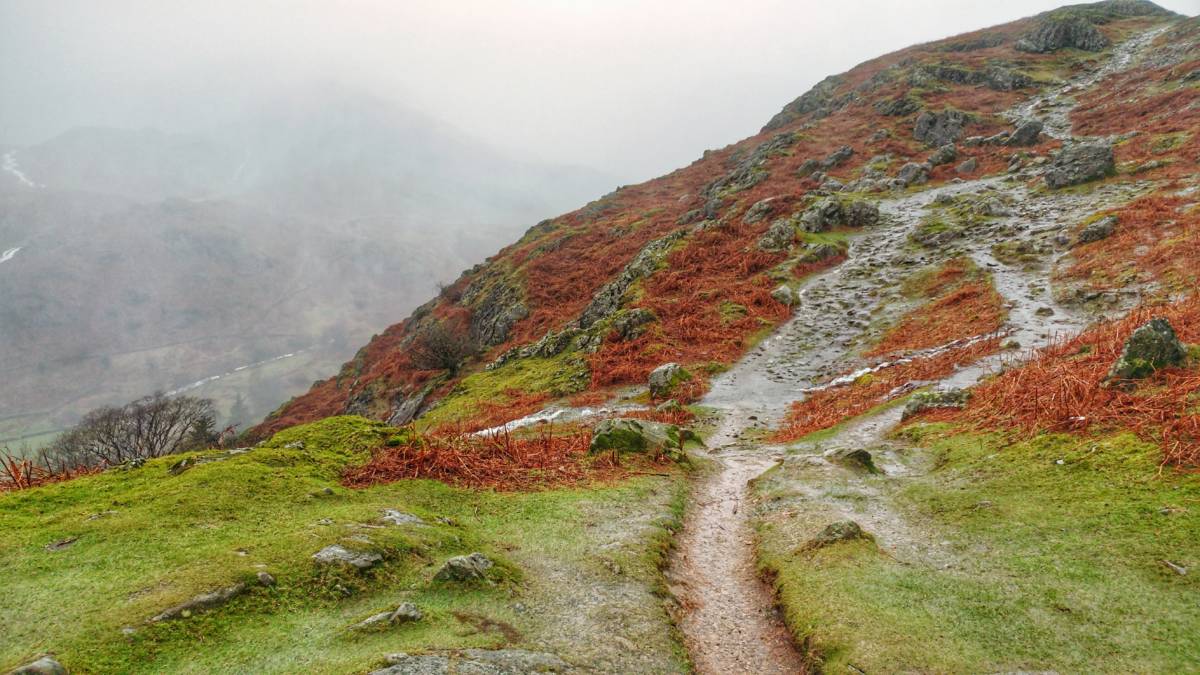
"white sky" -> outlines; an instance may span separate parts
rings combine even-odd
[[[334,80],[404,103],[522,158],[593,166],[611,172],[626,182],[651,177],[692,161],[706,148],[718,147],[756,132],[777,110],[821,78],[904,46],[1001,23],[1065,4],[1064,0],[737,0],[203,0],[0,0],[0,143],[37,143],[72,126],[91,124],[184,130],[234,115],[239,106],[277,85]],[[1190,15],[1200,14],[1200,0],[1159,0],[1162,6]]]

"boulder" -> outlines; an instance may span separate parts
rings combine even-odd
[[[1069,47],[1091,52],[1101,51],[1110,44],[1106,37],[1089,21],[1082,16],[1058,15],[1053,13],[1041,21],[1033,30],[1018,40],[1015,46],[1016,50],[1031,53],[1048,53]]]
[[[785,249],[793,245],[796,235],[796,228],[791,218],[781,218],[772,222],[765,233],[759,239],[757,244],[760,249],[768,251],[776,251]]]
[[[853,156],[854,152],[852,148],[847,145],[843,145],[829,155],[820,162],[820,167],[825,170],[828,170],[839,166]]]
[[[802,550],[812,551],[842,542],[858,540],[872,541],[873,537],[862,529],[860,525],[853,521],[846,520],[832,523],[826,527],[812,539],[807,542],[802,546]]]
[[[879,471],[873,461],[873,458],[870,452],[864,449],[856,448],[838,448],[826,452],[824,456],[832,462],[871,473],[878,473]]]
[[[276,583],[275,577],[269,573],[264,571],[259,571],[256,575],[256,579],[261,586],[266,587],[274,586]]]
[[[652,454],[665,453],[674,460],[684,459],[683,449],[685,442],[698,440],[692,432],[674,425],[635,419],[609,419],[601,422],[594,428],[590,449],[592,455],[612,450],[618,453]]]
[[[1112,144],[1102,143],[1078,143],[1066,147],[1057,154],[1045,175],[1046,184],[1052,189],[1076,185],[1099,179],[1111,174],[1115,169]]]
[[[1136,329],[1127,340],[1119,358],[1113,365],[1106,378],[1105,383],[1119,383],[1148,377],[1161,368],[1183,365],[1188,357],[1187,349],[1179,339],[1170,323],[1163,318],[1156,318]]]
[[[748,224],[756,223],[767,217],[771,212],[775,198],[768,198],[758,201],[749,207],[743,216],[744,222]]]
[[[843,215],[845,225],[858,228],[876,225],[879,221],[880,217],[880,211],[876,204],[863,200],[857,200],[843,204]]]
[[[814,233],[825,232],[842,223],[844,217],[842,205],[837,199],[831,197],[814,203],[800,216],[800,226],[805,232]]]
[[[46,656],[21,666],[11,671],[9,675],[68,675],[68,671],[56,660],[50,656]]]
[[[1044,124],[1039,120],[1031,120],[1023,123],[1017,127],[1004,143],[1005,145],[1016,147],[1031,146],[1037,144],[1040,136],[1044,128]]]
[[[465,556],[458,556],[448,559],[434,577],[434,581],[451,582],[465,582],[486,580],[486,572],[495,565],[492,561],[481,553],[475,552]]]
[[[675,363],[666,363],[654,369],[649,375],[648,382],[651,397],[657,399],[662,399],[670,397],[678,385],[692,379],[692,375],[680,365]]]
[[[938,166],[951,163],[957,159],[958,155],[956,146],[952,143],[949,143],[940,147],[928,158],[927,163],[932,166]]]
[[[320,565],[339,566],[347,566],[362,570],[373,567],[382,561],[382,555],[369,551],[353,551],[336,544],[323,548],[312,556],[315,562]]]
[[[1112,235],[1119,220],[1116,215],[1108,215],[1086,226],[1080,233],[1078,239],[1079,244],[1091,243],[1105,239]]]
[[[937,409],[963,409],[969,401],[971,396],[970,392],[956,388],[942,391],[918,392],[907,402],[902,414],[902,420],[906,420],[925,411]]]
[[[914,127],[914,138],[925,143],[930,147],[937,148],[957,141],[961,137],[964,127],[970,119],[966,113],[951,109],[946,109],[940,112],[923,111],[917,118]]]
[[[896,176],[898,181],[905,187],[916,184],[922,184],[928,181],[930,169],[929,165],[910,162],[901,167]]]
[[[974,173],[978,168],[978,162],[976,158],[972,157],[959,164],[954,171],[961,175],[968,175]]]

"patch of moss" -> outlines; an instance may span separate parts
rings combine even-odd
[[[502,403],[508,399],[506,391],[517,390],[528,393],[544,393],[554,399],[583,391],[590,381],[590,372],[586,362],[576,354],[565,353],[551,358],[514,359],[493,370],[482,370],[467,376],[430,410],[418,419],[418,428],[429,429],[445,424],[465,421],[479,413],[483,402]]]

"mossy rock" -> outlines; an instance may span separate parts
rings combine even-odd
[[[637,454],[666,455],[675,461],[685,461],[684,446],[689,442],[699,442],[699,438],[691,431],[674,425],[635,419],[610,419],[602,422],[594,429],[590,449],[591,453],[615,452],[619,454]]]

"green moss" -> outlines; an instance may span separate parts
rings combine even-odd
[[[938,467],[926,476],[898,482],[875,477],[886,501],[921,544],[890,549],[888,536],[881,541],[886,555],[866,543],[836,546],[810,557],[793,556],[796,534],[790,521],[765,519],[759,526],[761,561],[775,575],[789,625],[824,661],[825,672],[842,672],[852,666],[866,672],[985,672],[1052,669],[1061,672],[1191,672],[1197,665],[1193,636],[1200,634],[1200,611],[1193,601],[1200,582],[1169,570],[1163,559],[1187,566],[1200,563],[1200,477],[1158,472],[1156,448],[1129,435],[1089,438],[1055,435],[1010,445],[995,435],[961,434],[942,424],[906,429],[906,439],[926,444]],[[756,488],[762,500],[789,498],[788,477],[778,471]],[[925,559],[922,550],[937,551],[936,564]]]
[[[569,395],[584,390],[590,381],[590,374],[586,362],[577,355],[567,353],[551,358],[514,359],[493,370],[483,370],[469,375],[459,382],[449,394],[417,421],[420,429],[431,429],[443,424],[462,422],[479,413],[481,402],[503,403],[508,398],[507,391],[516,390],[528,393],[545,393],[553,398]]]
[[[745,317],[748,313],[747,308],[742,305],[728,301],[722,301],[718,307],[718,312],[723,324],[727,324]]]
[[[179,458],[152,460],[143,467],[0,496],[0,563],[6,571],[0,602],[0,665],[14,666],[44,652],[53,652],[73,673],[248,672],[362,673],[390,651],[513,645],[501,632],[475,629],[460,617],[470,614],[515,627],[519,645],[558,630],[539,616],[514,610],[514,596],[530,604],[552,602],[548,589],[523,573],[526,558],[580,570],[595,564],[598,547],[588,527],[596,521],[646,518],[654,525],[623,548],[606,551],[631,579],[655,588],[662,583],[658,567],[684,485],[680,478],[644,477],[609,486],[516,495],[456,489],[433,481],[411,480],[359,490],[345,489],[336,482],[345,466],[358,462],[400,431],[361,418],[340,417],[286,430],[262,446],[240,454],[197,453],[195,457],[218,458],[173,476],[166,469]],[[258,570],[268,570],[279,582],[273,587],[256,586],[221,607],[180,620],[147,625],[147,617],[205,591],[252,579]],[[429,582],[445,558],[480,550],[496,562],[492,585],[460,587]],[[384,562],[364,573],[317,568],[310,555],[332,543],[380,552]],[[378,633],[350,634],[346,627],[401,600],[415,602],[426,614],[425,620]],[[426,525],[378,526],[382,509],[396,509],[422,517]],[[47,551],[46,544],[74,537],[76,542],[58,551]],[[666,636],[655,649],[678,650]],[[661,614],[661,607],[645,607],[648,614]],[[670,635],[664,614],[661,635]]]

